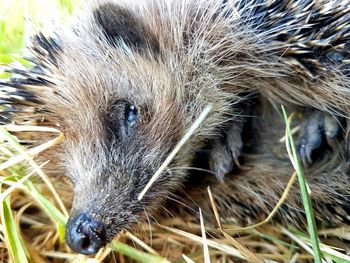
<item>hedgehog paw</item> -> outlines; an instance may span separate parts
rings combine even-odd
[[[235,166],[240,167],[239,158],[241,154],[243,144],[241,136],[242,128],[243,124],[235,122],[230,128],[224,138],[219,139],[215,141],[209,158],[209,164],[210,168],[216,176],[218,180],[222,182],[225,175],[233,170]]]
[[[306,114],[300,125],[299,140],[298,151],[300,155],[300,158],[305,168],[312,165],[315,161],[319,159],[323,152],[328,148],[332,149],[337,146],[337,141],[340,131],[340,127],[339,120],[333,116],[319,111],[313,111]]]

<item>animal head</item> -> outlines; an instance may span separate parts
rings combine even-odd
[[[220,88],[222,79],[215,77],[221,69],[212,61],[208,61],[205,53],[200,53],[199,47],[207,41],[209,51],[212,38],[204,34],[200,37],[203,28],[198,27],[196,32],[186,27],[192,15],[186,13],[184,22],[173,22],[170,17],[189,10],[186,6],[173,10],[172,6],[158,5],[156,0],[147,6],[132,6],[128,9],[114,3],[104,2],[95,5],[74,28],[57,30],[55,38],[48,38],[40,34],[35,37],[31,48],[36,66],[22,80],[22,86],[34,96],[35,100],[40,102],[39,111],[43,118],[60,128],[66,135],[57,154],[66,173],[73,183],[74,197],[71,214],[67,225],[66,236],[67,243],[73,250],[85,254],[93,254],[121,231],[127,229],[144,218],[146,213],[155,210],[175,188],[179,188],[186,174],[183,169],[174,168],[189,167],[195,152],[207,139],[216,135],[217,129],[227,118],[237,97],[232,93]],[[214,105],[210,115],[176,156],[140,202],[137,198],[152,176],[208,103]],[[201,38],[193,42],[189,41],[189,33]]]

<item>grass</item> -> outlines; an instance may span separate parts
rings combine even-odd
[[[321,254],[318,236],[317,233],[316,226],[311,200],[309,193],[309,190],[299,158],[297,154],[296,147],[294,143],[293,137],[291,133],[290,124],[292,119],[292,115],[288,118],[284,107],[282,106],[283,117],[286,124],[286,145],[287,151],[293,166],[298,177],[300,189],[301,189],[301,195],[302,199],[307,220],[308,228],[311,240],[313,251],[314,258],[316,263],[321,263]]]
[[[7,242],[8,251],[11,255],[13,262],[22,262],[24,263],[29,261],[27,259],[29,254],[28,251],[23,243],[22,239],[19,233],[17,225],[12,213],[10,202],[10,197],[6,197],[1,203],[1,220],[3,229],[3,233]]]
[[[172,217],[162,217],[140,225],[136,234],[126,233],[114,240],[111,244],[92,257],[74,254],[66,245],[64,241],[65,225],[72,198],[71,184],[62,178],[49,178],[45,173],[45,166],[51,160],[37,161],[34,157],[43,151],[56,145],[64,138],[60,131],[50,128],[30,125],[22,126],[13,125],[0,127],[0,221],[0,262],[102,262],[234,262],[238,261],[263,262],[349,262],[350,227],[336,228],[335,229],[322,227],[317,234],[310,199],[310,195],[300,162],[296,153],[292,135],[297,131],[297,127],[291,128],[291,120],[283,109],[286,126],[285,140],[292,164],[296,172],[291,178],[282,196],[267,218],[259,223],[244,228],[232,222],[223,221],[216,207],[212,193],[208,188],[208,201],[212,206],[216,221],[216,225],[206,221],[201,212],[195,215],[180,212]],[[33,29],[22,19],[25,15],[30,17],[34,27],[50,31],[46,26],[52,14],[64,19],[76,9],[76,1],[60,0],[54,1],[24,0],[10,1],[0,0],[0,39],[0,64],[20,63],[31,66],[20,57],[25,54],[24,44],[27,36]],[[291,226],[282,226],[271,220],[288,195],[297,176],[300,186],[304,208],[308,223],[308,231],[297,230]],[[36,133],[39,138],[49,138],[25,148],[17,134]],[[8,74],[0,70],[0,77],[7,78]],[[227,229],[235,230],[229,235]]]

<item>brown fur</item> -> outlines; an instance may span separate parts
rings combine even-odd
[[[213,190],[217,197],[222,215],[235,216],[239,219],[270,211],[280,196],[292,171],[287,158],[278,158],[271,151],[279,136],[284,134],[280,115],[261,115],[259,111],[267,110],[271,114],[280,102],[300,109],[308,107],[347,117],[350,111],[350,97],[348,63],[349,38],[346,34],[350,20],[347,14],[350,8],[348,1],[337,2],[337,7],[322,1],[286,1],[270,14],[255,10],[259,1],[208,1],[204,0],[166,1],[152,0],[139,3],[121,0],[114,4],[104,1],[91,6],[74,30],[66,29],[57,32],[56,44],[40,36],[32,47],[37,64],[46,71],[39,74],[48,81],[33,86],[46,86],[46,92],[36,92],[36,87],[23,85],[25,89],[32,91],[45,109],[44,118],[54,124],[59,124],[66,135],[59,155],[67,173],[74,183],[73,215],[83,211],[107,225],[109,238],[142,219],[145,211],[149,212],[160,206],[168,194],[181,187],[188,172],[180,167],[190,167],[195,153],[209,140],[217,139],[230,121],[240,114],[237,104],[246,98],[242,94],[256,94],[262,100],[268,100],[267,107],[259,105],[257,122],[252,120],[253,134],[259,138],[247,140],[256,146],[247,157],[244,164],[252,168],[240,171],[240,175],[225,178],[225,184],[216,184]],[[307,175],[318,217],[337,222],[331,215],[328,205],[339,203],[341,208],[348,202],[349,186],[345,156],[347,151],[345,142],[332,157],[325,155],[325,160],[308,171]],[[140,203],[137,196],[166,157],[207,104],[213,105],[211,113]],[[139,116],[136,125],[127,137],[121,133],[121,117],[113,120],[112,116],[122,116],[118,104],[121,100],[130,102],[138,108]],[[295,220],[302,210],[298,190],[293,190],[280,216]],[[279,20],[284,15],[295,17],[291,22]],[[323,22],[326,17],[336,17],[335,22]],[[275,7],[262,0],[268,11]]]

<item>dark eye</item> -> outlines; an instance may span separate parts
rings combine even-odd
[[[128,127],[132,127],[136,124],[137,118],[138,113],[136,107],[134,105],[127,103],[125,106],[125,120],[127,124]]]
[[[109,114],[107,117],[107,126],[108,136],[112,139],[121,141],[127,138],[134,133],[136,124],[138,119],[138,111],[135,105],[125,100],[118,100],[114,101]]]

